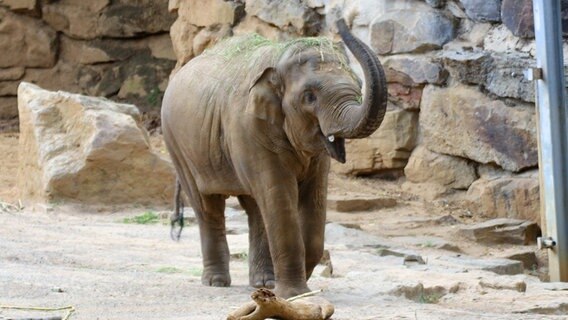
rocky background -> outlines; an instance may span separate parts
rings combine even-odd
[[[381,128],[368,139],[349,141],[347,147],[348,161],[346,165],[333,164],[335,173],[396,179],[405,176],[403,189],[431,200],[443,198],[467,207],[472,214],[490,217],[514,217],[539,221],[538,156],[533,84],[523,78],[523,70],[535,64],[535,49],[532,4],[530,0],[249,0],[173,0],[167,1],[133,0],[60,1],[4,0],[4,8],[0,8],[0,47],[6,54],[0,61],[0,117],[13,119],[17,114],[15,103],[16,86],[22,80],[36,83],[45,88],[99,95],[136,104],[146,114],[157,113],[168,75],[224,37],[255,32],[274,40],[283,40],[295,37],[323,35],[339,39],[333,24],[338,15],[345,17],[354,32],[378,54],[387,72],[390,98],[389,109]],[[568,0],[562,0],[564,16],[568,18]]]
[[[18,84],[22,81],[33,82],[46,89],[67,91],[95,96],[103,96],[114,100],[134,103],[142,110],[148,128],[156,127],[162,94],[167,84],[167,79],[176,61],[169,36],[169,30],[176,16],[167,12],[167,1],[136,0],[0,0],[0,131],[17,130],[17,119],[18,113],[16,97]]]

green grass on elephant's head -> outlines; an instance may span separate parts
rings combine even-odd
[[[123,219],[123,223],[132,224],[153,224],[157,223],[160,219],[158,215],[155,213],[151,211],[147,211],[140,215],[132,217],[125,218]]]
[[[339,61],[342,67],[348,69],[348,62],[345,56],[343,48],[337,43],[326,37],[303,37],[281,42],[275,42],[256,34],[246,35],[248,36],[227,38],[213,47],[206,50],[202,55],[218,55],[228,60],[237,60],[242,59],[248,62],[256,62],[250,60],[261,59],[266,59],[267,55],[257,55],[258,49],[264,47],[272,49],[273,57],[268,57],[276,61],[287,51],[292,49],[292,54],[301,52],[305,49],[310,48],[315,48],[320,51],[322,58],[327,55],[331,55]]]

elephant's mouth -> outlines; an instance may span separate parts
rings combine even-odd
[[[345,142],[344,138],[335,137],[332,142],[322,133],[320,133],[320,137],[327,151],[331,157],[341,163],[346,163]]]

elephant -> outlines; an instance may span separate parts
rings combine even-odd
[[[210,286],[230,286],[229,260],[230,255],[226,237],[224,209],[228,196],[236,196],[247,215],[249,230],[249,284],[256,288],[271,288],[279,296],[285,298],[308,292],[307,281],[323,255],[328,177],[331,158],[345,163],[345,139],[358,139],[368,137],[381,125],[387,106],[387,86],[384,71],[377,57],[369,47],[350,32],[344,20],[340,19],[336,24],[342,41],[362,66],[365,86],[349,66],[346,51],[341,44],[324,37],[299,38],[285,42],[273,42],[258,35],[250,35],[226,39],[188,62],[172,77],[164,94],[161,115],[163,136],[183,191],[194,210],[199,228],[203,263],[202,284]]]

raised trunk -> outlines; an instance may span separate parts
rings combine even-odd
[[[343,126],[334,134],[340,137],[349,139],[364,138],[372,134],[380,125],[384,117],[386,111],[388,98],[387,85],[384,71],[375,53],[364,43],[352,35],[343,19],[340,19],[337,23],[339,33],[343,41],[362,67],[365,79],[365,91],[363,101],[359,105],[356,100],[345,108],[337,120]]]

